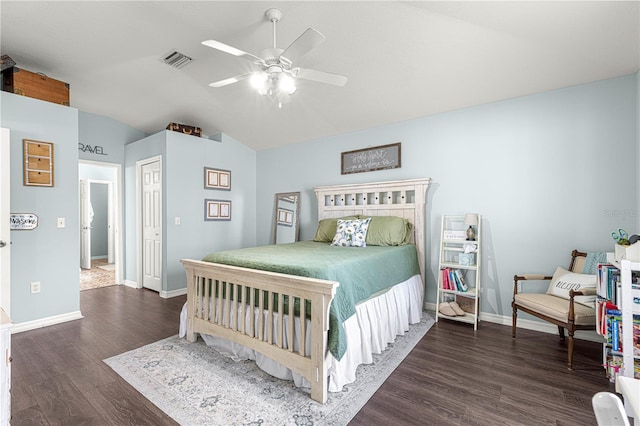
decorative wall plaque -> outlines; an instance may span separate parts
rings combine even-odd
[[[24,186],[37,186],[54,187],[54,147],[53,143],[26,139],[23,139],[23,146],[24,172]]]
[[[401,142],[397,143],[345,152],[341,153],[341,174],[348,174],[396,168],[401,168]]]
[[[31,230],[35,229],[38,225],[38,215],[31,213],[10,213],[10,230]]]

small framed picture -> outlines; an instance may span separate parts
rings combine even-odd
[[[292,227],[293,225],[293,214],[294,214],[293,210],[282,208],[278,208],[277,213],[277,224],[279,225]]]
[[[204,218],[205,221],[231,221],[231,200],[225,200],[205,199],[204,209],[205,207]]]
[[[231,190],[231,171],[206,167],[204,167],[204,188],[208,189]]]

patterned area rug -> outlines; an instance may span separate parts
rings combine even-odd
[[[91,269],[80,269],[80,291],[99,288],[107,286],[115,285],[115,264],[107,264],[107,259],[92,259],[91,264]]]
[[[382,354],[374,356],[374,363],[358,367],[356,382],[344,387],[342,392],[330,393],[326,404],[322,405],[310,399],[308,389],[297,388],[290,382],[276,379],[260,370],[253,361],[236,362],[220,355],[200,340],[193,344],[174,336],[103,361],[147,398],[181,425],[346,425],[362,407],[431,327],[435,321],[426,312],[421,323],[412,326],[404,336],[398,336],[395,343],[389,346]]]

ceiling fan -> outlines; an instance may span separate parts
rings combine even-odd
[[[347,76],[294,66],[294,62],[324,41],[326,37],[314,28],[309,28],[295,40],[285,49],[278,48],[276,44],[276,26],[282,16],[281,11],[272,7],[265,12],[265,16],[273,25],[273,47],[262,50],[258,56],[246,52],[215,40],[206,40],[201,44],[252,62],[257,66],[257,70],[218,81],[209,84],[209,86],[217,88],[229,85],[246,79],[250,80],[252,86],[262,95],[270,95],[276,97],[279,105],[289,101],[289,96],[296,92],[296,80],[300,79],[313,81],[341,87],[347,83]]]

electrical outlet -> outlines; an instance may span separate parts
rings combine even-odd
[[[57,218],[57,227],[60,228],[65,228],[66,224],[65,218]]]
[[[32,282],[31,285],[31,294],[35,294],[40,293],[41,287],[41,283],[39,282]]]
[[[175,225],[180,225],[181,223],[181,218],[179,217],[175,217]]]

